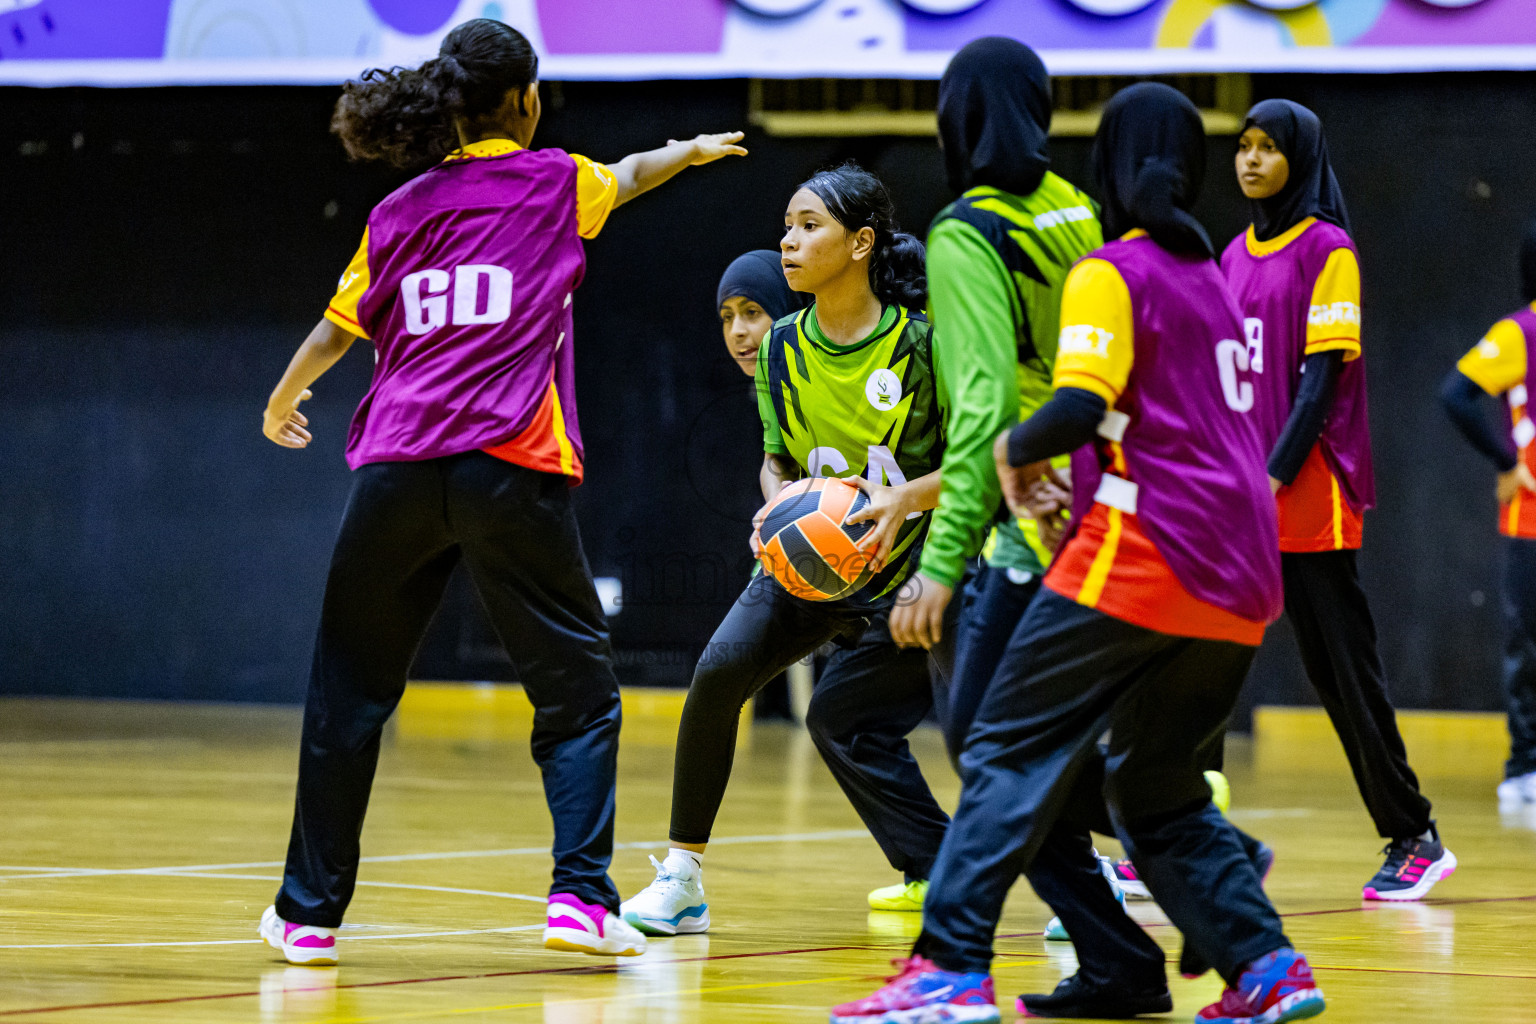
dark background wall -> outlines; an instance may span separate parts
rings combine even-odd
[[[203,89],[0,91],[0,692],[276,701],[300,699],[330,546],[349,483],[341,452],[347,422],[372,368],[363,343],[320,383],[308,407],[318,441],[304,453],[278,449],[259,434],[264,398],[325,303],[373,205],[403,177],[347,163],[326,129],[334,89]],[[1321,113],[1351,204],[1365,269],[1366,332],[1380,509],[1369,517],[1363,562],[1397,699],[1403,707],[1498,708],[1497,557],[1491,470],[1455,437],[1434,403],[1437,379],[1489,324],[1516,305],[1512,256],[1522,221],[1536,213],[1536,78],[1505,75],[1258,76],[1255,97],[1291,96]],[[782,208],[795,184],[819,167],[854,156],[887,179],[907,227],[920,231],[947,199],[936,145],[921,139],[789,140],[749,133],[750,158],[695,170],[616,213],[590,253],[576,312],[580,403],[589,479],[576,495],[594,571],[624,579],[626,604],[612,628],[625,681],[679,685],[744,578],[760,448],[749,384],[723,354],[712,304],[717,273],[743,249],[775,245]],[[744,82],[548,85],[539,142],[609,159],[691,133],[746,125]],[[457,581],[424,647],[416,673],[441,679],[510,677],[468,584]],[[1261,654],[1245,701],[1311,703],[1283,624]],[[1199,212],[1222,242],[1247,223],[1230,169],[1231,139],[1212,139],[1209,184]],[[1054,142],[1056,170],[1086,184],[1087,139]]]

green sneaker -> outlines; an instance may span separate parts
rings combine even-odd
[[[929,884],[927,880],[920,880],[879,888],[870,892],[868,896],[868,903],[871,910],[884,911],[921,912]]]

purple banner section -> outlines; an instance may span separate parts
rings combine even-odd
[[[538,0],[539,25],[549,54],[716,54],[722,48],[725,20],[732,0]]]
[[[164,51],[171,0],[45,0],[40,4],[0,15],[0,60],[41,60],[162,58]]]
[[[1355,45],[1376,46],[1528,45],[1536,42],[1536,3],[1531,0],[1486,0],[1467,8],[1445,8],[1434,6],[1422,0],[1389,0],[1388,6],[1372,28],[1357,39]]]
[[[1003,35],[1016,38],[1037,49],[1152,49],[1159,23],[1170,0],[1161,0],[1129,16],[1107,17],[1087,13],[1066,0],[988,0],[979,7],[955,16],[931,16],[909,8],[906,12],[907,50],[953,52],[978,36]]]
[[[418,35],[449,27],[447,23],[459,5],[457,0],[369,0],[369,5],[381,21],[400,32]]]

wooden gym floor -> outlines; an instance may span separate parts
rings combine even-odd
[[[295,709],[26,700],[0,702],[0,1022],[276,1022],[494,1021],[560,1024],[823,1021],[831,1004],[868,993],[917,927],[917,916],[867,912],[865,890],[896,881],[799,729],[780,723],[747,730],[706,870],[714,928],[709,934],[654,941],[645,957],[613,963],[540,947],[550,829],[526,743],[529,715],[517,690],[413,686],[386,744],[364,840],[365,868],[343,937],[340,969],[287,968],[254,938],[255,923],[275,891],[290,821],[299,718]],[[1358,890],[1379,864],[1379,847],[1326,722],[1313,712],[1263,713],[1253,741],[1232,740],[1233,818],[1279,851],[1269,889],[1330,998],[1326,1021],[1536,1022],[1536,812],[1500,816],[1493,795],[1505,742],[1494,716],[1404,715],[1409,748],[1462,870],[1421,905],[1362,905]],[[664,845],[677,695],[629,693],[622,755],[615,881],[629,895],[652,877],[646,855]],[[1040,940],[1047,911],[1020,883],[1002,922],[995,973],[1006,1022],[1016,992],[1047,990],[1073,967],[1070,948]],[[913,740],[942,801],[951,806],[958,789],[932,729]],[[1187,1020],[1219,990],[1213,977],[1187,983],[1174,976],[1175,1020]],[[1134,912],[1175,955],[1177,939],[1145,903]]]

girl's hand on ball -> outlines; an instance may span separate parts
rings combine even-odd
[[[297,408],[299,403],[312,397],[312,392],[305,388],[289,406],[274,408],[270,405],[264,412],[263,432],[268,439],[283,447],[300,449],[306,447],[312,439],[311,433],[307,430],[308,420]]]
[[[877,572],[882,570],[896,543],[901,527],[908,515],[921,510],[904,487],[875,484],[861,477],[854,476],[843,478],[846,482],[859,488],[869,499],[867,506],[845,516],[844,525],[872,522],[874,526],[855,544],[860,550],[870,554],[870,567]]]

